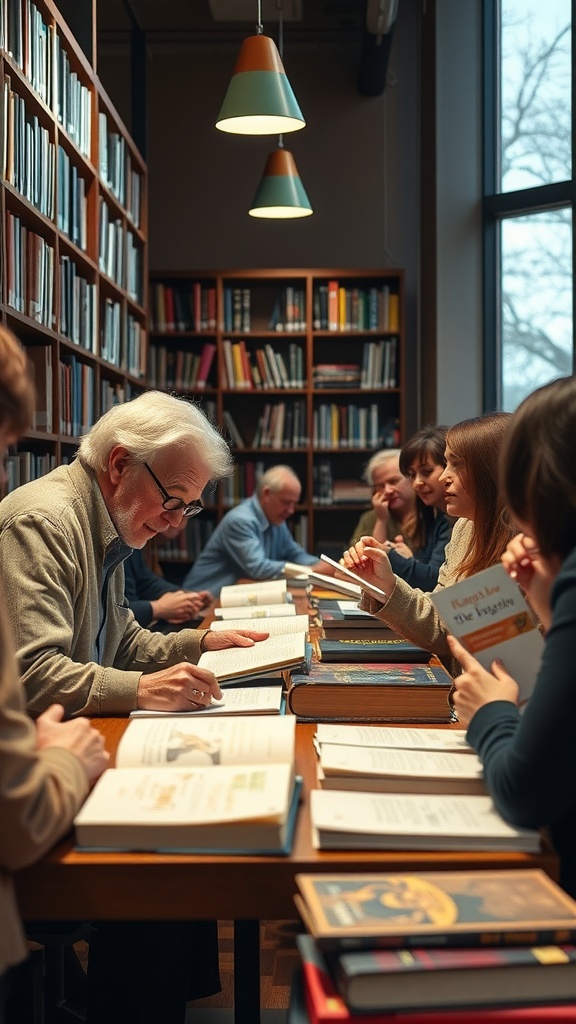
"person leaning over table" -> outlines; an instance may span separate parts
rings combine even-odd
[[[446,512],[457,519],[445,551],[445,561],[440,569],[435,590],[441,589],[499,562],[513,533],[498,479],[498,456],[504,442],[510,418],[508,413],[492,413],[464,421],[448,429],[446,437],[446,466],[441,475],[446,489]],[[438,656],[453,673],[455,667],[447,637],[447,630],[428,593],[412,587],[394,574],[384,546],[372,537],[364,537],[344,552],[342,563],[387,593],[387,601],[381,602],[363,593],[361,605],[407,639]]]
[[[372,489],[371,508],[362,514],[354,530],[348,546],[353,546],[363,535],[370,535],[380,542],[403,543],[412,551],[413,539],[417,528],[416,505],[416,497],[410,482],[401,471],[399,465],[400,449],[383,449],[378,451],[369,459],[364,471],[364,477]]]
[[[259,481],[254,494],[226,513],[214,531],[184,580],[183,586],[194,591],[201,585],[218,597],[223,586],[234,584],[240,579],[265,580],[280,577],[287,561],[308,567],[324,575],[333,575],[333,568],[306,551],[291,535],[286,520],[293,515],[301,493],[301,484],[293,469],[286,465],[276,465],[266,470]]]
[[[63,723],[63,707],[57,704],[50,707],[33,723],[25,709],[16,658],[3,597],[0,591],[0,820],[0,1022],[4,1023],[5,1000],[13,987],[16,966],[26,959],[27,950],[11,881],[11,873],[36,861],[70,828],[75,815],[87,795],[89,787],[107,765],[110,756],[105,752],[103,739],[84,717]],[[5,459],[7,447],[30,426],[34,403],[34,390],[25,354],[17,339],[4,328],[0,328],[0,493],[6,483]]]
[[[485,785],[500,814],[516,827],[547,828],[560,861],[560,885],[576,899],[576,694],[574,660],[576,645],[576,463],[573,451],[576,434],[576,379],[570,376],[544,386],[527,397],[512,416],[510,427],[500,459],[502,488],[518,531],[501,558],[505,568],[521,587],[545,630],[545,647],[534,690],[521,714],[518,705],[518,684],[507,674],[505,662],[493,661],[490,673],[452,637],[448,639],[452,651],[465,670],[455,680],[454,703],[460,720],[467,728],[466,738],[482,760]]]
[[[0,503],[0,581],[4,588],[30,712],[36,716],[55,700],[64,705],[66,715],[126,715],[136,708],[170,711],[195,710],[222,695],[213,673],[196,666],[201,650],[251,645],[268,635],[264,632],[184,630],[164,636],[139,627],[125,600],[122,562],[133,548],[141,548],[150,538],[201,510],[200,494],[209,481],[231,472],[231,457],[225,441],[195,404],[158,392],[148,392],[105,413],[82,439],[75,461],[17,489]],[[147,1024],[183,1024],[187,999],[208,995],[219,989],[216,922],[98,922],[92,930],[88,969],[88,1024],[126,1024],[127,1019]]]

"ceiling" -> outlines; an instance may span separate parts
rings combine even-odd
[[[362,95],[379,95],[384,89],[393,30],[386,31],[394,21],[398,0],[261,0],[263,31],[278,41],[278,21],[281,8],[284,38],[293,42],[351,46],[357,48],[360,54],[358,88]],[[136,27],[145,33],[147,46],[236,43],[255,32],[258,15],[258,0],[97,0],[98,47],[104,49],[128,43],[132,27]],[[386,24],[384,36],[375,34],[377,24]]]

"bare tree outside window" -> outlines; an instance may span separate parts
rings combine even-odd
[[[571,5],[569,0],[548,0],[545,6],[535,0],[501,0],[500,124],[499,171],[500,192],[507,193],[568,181],[572,175],[571,144]],[[501,286],[501,404],[504,409],[513,410],[530,391],[553,378],[573,373],[573,331],[572,308],[573,278],[572,253],[572,212],[569,206],[542,209],[502,219],[500,232]]]

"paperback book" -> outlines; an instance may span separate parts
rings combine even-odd
[[[452,719],[448,700],[453,680],[441,666],[417,664],[323,663],[311,663],[309,674],[292,673],[287,693],[287,707],[302,721],[427,722],[447,723]]]
[[[317,606],[318,613],[326,637],[337,636],[344,631],[344,635],[350,636],[355,635],[357,630],[368,631],[376,631],[380,634],[392,636],[394,632],[379,619],[370,613],[359,608],[357,602],[334,599],[319,599]]]
[[[466,730],[454,727],[442,728],[426,728],[394,727],[363,725],[323,723],[318,725],[315,735],[315,744],[320,749],[329,744],[341,744],[356,746],[385,747],[415,750],[449,751],[474,754],[473,749],[466,740]]]
[[[261,718],[223,719],[155,718],[130,721],[118,749],[116,768],[105,770],[75,818],[76,841],[80,848],[233,853],[287,853],[290,846],[300,788],[294,776],[294,721],[289,716],[266,720]]]
[[[475,754],[452,752],[331,744],[324,744],[321,749],[318,767],[318,782],[323,789],[352,790],[389,793],[482,794],[486,792],[481,761]]]
[[[236,715],[284,714],[285,708],[285,700],[282,683],[275,685],[228,686],[224,689],[222,700],[213,699],[211,704],[206,707],[200,707],[194,710],[177,712],[166,712],[147,709],[139,709],[131,712],[130,718],[169,717],[218,717]]]
[[[300,632],[271,636],[248,647],[237,647],[203,652],[198,661],[198,666],[212,671],[222,686],[239,680],[258,679],[270,673],[277,674],[282,671],[290,669],[300,673],[308,671],[311,659],[311,647],[306,642],[306,633]]]
[[[372,793],[314,789],[310,795],[310,805],[313,845],[319,849],[482,851],[512,850],[519,852],[536,853],[542,848],[539,831],[516,828],[506,822],[495,809],[490,797],[482,795],[464,796],[460,795]]]
[[[307,929],[322,950],[339,952],[363,949],[414,947],[479,947],[572,944],[576,942],[576,903],[541,869],[511,869],[497,869],[386,873],[382,872],[303,874],[295,876],[299,894],[295,899]]]
[[[525,704],[531,695],[540,665],[544,643],[535,619],[517,583],[509,577],[502,565],[495,565],[484,571],[430,595],[447,628],[486,669],[490,670],[493,659],[501,659],[507,672],[515,679],[520,688],[520,705]]]
[[[270,580],[253,583],[237,584],[222,587],[220,593],[220,604],[223,608],[230,607],[255,606],[277,604],[286,604],[292,599],[288,592],[286,579]]]

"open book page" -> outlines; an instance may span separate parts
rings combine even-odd
[[[512,676],[520,687],[520,704],[526,703],[531,694],[538,674],[544,643],[535,619],[517,583],[509,577],[502,565],[498,564],[442,590],[429,595],[449,630],[488,671],[496,658],[501,659],[508,674]]]
[[[276,616],[268,618],[266,622],[261,622],[255,627],[247,626],[246,618],[213,620],[209,629],[216,631],[221,631],[229,629],[236,630],[241,630],[249,628],[256,628],[273,636],[299,632],[307,633],[310,625],[309,615],[295,615],[280,617]]]
[[[294,760],[295,722],[292,716],[220,718],[196,718],[172,716],[164,718],[131,719],[124,733],[117,751],[116,764],[118,768],[205,766],[262,762],[292,764]]]
[[[296,608],[294,604],[288,603],[251,606],[232,606],[228,608],[218,607],[214,609],[214,615],[218,618],[225,619],[241,619],[245,620],[263,618],[296,616]],[[244,623],[243,628],[252,628],[248,624]]]
[[[204,717],[253,714],[277,714],[281,712],[283,705],[283,686],[260,686],[229,687],[224,692],[223,698],[218,701],[213,700],[210,706],[189,711],[175,712],[167,712],[143,709],[131,712],[130,718],[171,717]]]
[[[398,778],[463,779],[473,780],[482,778],[482,763],[476,755],[454,752],[411,750],[381,747],[367,747],[327,744],[322,747],[320,761],[324,774],[351,774],[389,776]]]
[[[517,829],[510,825],[497,813],[489,796],[431,795],[365,793],[356,791],[313,790],[309,796],[314,845],[321,844],[322,848],[353,848],[358,846],[381,849],[497,849],[504,848],[534,852],[540,849],[539,833],[531,830]]]
[[[275,604],[281,604],[289,602],[291,597],[288,593],[286,579],[281,579],[242,584],[236,584],[222,587],[220,594],[220,603],[222,607],[253,606]]]
[[[268,671],[275,668],[281,668],[304,663],[306,655],[306,638],[303,632],[274,636],[258,642],[251,647],[236,647],[202,653],[198,662],[199,667],[209,669],[221,681]]]
[[[334,567],[348,579],[349,579],[380,602],[385,603],[388,599],[388,595],[380,588],[374,584],[367,582],[363,577],[333,560],[328,556],[322,554],[321,559]]]
[[[465,739],[466,730],[441,728],[435,729],[414,729],[407,727],[399,728],[380,726],[338,724],[320,723],[316,729],[315,739],[316,745],[333,744],[341,744],[359,746],[399,748],[409,750],[424,750],[451,751],[474,754],[473,750]]]

